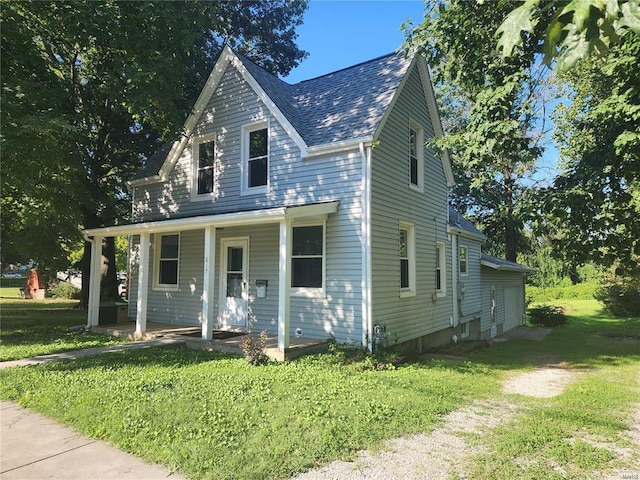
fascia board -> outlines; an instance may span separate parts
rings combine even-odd
[[[438,107],[428,66],[425,59],[417,54],[415,58],[419,58],[418,64],[419,70],[421,76],[424,93],[430,113],[435,136],[442,137],[444,133]],[[441,157],[442,164],[446,179],[449,187],[455,185],[455,181],[450,159],[449,151],[446,148]]]
[[[301,136],[282,112],[271,99],[255,79],[248,71],[242,63],[232,51],[232,63],[239,72],[243,78],[251,87],[261,100],[267,107],[300,150],[302,158],[307,156],[307,146]]]
[[[314,157],[347,151],[358,150],[361,144],[366,147],[371,145],[373,142],[373,136],[368,136],[336,142],[313,146],[307,148],[307,156],[302,159],[309,159]]]
[[[152,233],[200,229],[211,226],[218,227],[224,227],[254,224],[272,223],[285,219],[286,207],[277,207],[279,208],[257,210],[253,211],[213,215],[167,220],[154,221],[84,230],[83,233],[89,236],[113,236],[137,234],[145,232]]]

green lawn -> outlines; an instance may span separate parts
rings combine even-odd
[[[628,416],[638,397],[637,376],[640,371],[640,343],[592,333],[640,333],[640,319],[612,320],[599,311],[597,303],[572,302],[570,325],[554,331],[544,342],[508,341],[472,354],[466,363],[418,359],[390,370],[371,370],[371,360],[345,361],[344,356],[330,353],[306,357],[292,362],[254,368],[238,357],[174,347],[112,353],[107,356],[0,371],[0,395],[66,423],[90,436],[104,439],[151,462],[164,463],[191,478],[214,479],[284,479],[295,473],[337,458],[348,458],[361,448],[377,448],[385,438],[427,431],[437,426],[444,414],[476,400],[502,397],[500,382],[505,375],[551,361],[583,371],[580,379],[555,399],[533,399],[510,394],[508,400],[522,407],[513,423],[475,440],[487,447],[489,452],[469,459],[470,478],[554,478],[561,471],[564,478],[588,478],[598,472],[628,465],[607,450],[579,439],[583,433],[625,447],[620,435],[628,425]]]
[[[69,331],[70,327],[75,327],[86,324],[86,311],[76,308],[78,302],[74,301],[50,299],[42,300],[25,300],[19,298],[19,288],[1,287],[0,293],[1,334],[0,339],[0,361],[5,361],[31,357],[99,346],[121,343],[126,340],[101,335],[87,334],[80,330]]]

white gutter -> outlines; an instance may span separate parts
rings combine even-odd
[[[318,156],[331,154],[344,151],[359,149],[363,156],[363,146],[369,146],[373,141],[373,137],[371,136],[364,137],[329,143],[315,146],[307,147],[306,151],[306,155],[303,155],[302,159],[307,159]]]
[[[144,232],[155,233],[203,229],[208,226],[215,226],[219,228],[232,226],[251,225],[278,222],[286,218],[319,217],[337,212],[339,201],[299,206],[281,207],[249,211],[175,219],[163,220],[83,230],[83,236],[113,236],[137,234]]]
[[[361,236],[362,270],[362,343],[370,352],[372,349],[372,337],[373,333],[372,316],[372,284],[371,261],[371,147],[367,146],[365,152],[365,145],[363,141],[359,145],[359,149],[362,160],[362,197],[361,201],[362,209]]]

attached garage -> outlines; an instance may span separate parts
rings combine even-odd
[[[518,326],[523,323],[525,312],[525,278],[527,273],[534,273],[535,269],[516,263],[490,256],[483,253],[481,257],[481,281],[483,288],[482,315],[482,330],[487,333],[483,336],[491,338]]]

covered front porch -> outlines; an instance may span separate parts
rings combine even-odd
[[[148,322],[146,332],[138,334],[136,326],[132,321],[124,324],[105,325],[92,327],[91,332],[136,340],[146,340],[164,337],[174,337],[182,339],[187,347],[197,349],[212,351],[219,351],[234,354],[243,354],[242,343],[250,334],[245,333],[214,330],[211,339],[202,339],[199,327],[179,326],[153,322]],[[283,351],[278,348],[277,338],[273,336],[267,336],[265,352],[269,358],[279,361],[290,360],[306,355],[326,350],[329,340],[317,340],[305,338],[291,337],[287,351]]]
[[[188,331],[191,339],[202,343],[224,341],[218,344],[241,345],[240,335],[221,339],[221,330],[233,330],[247,334],[251,329],[247,323],[245,327],[230,328],[230,322],[225,320],[222,306],[225,291],[237,290],[237,301],[247,309],[249,277],[247,272],[226,270],[227,258],[249,249],[248,236],[246,244],[241,237],[228,238],[229,232],[239,229],[268,228],[273,234],[270,248],[273,260],[268,270],[272,280],[268,287],[273,308],[268,348],[278,352],[272,357],[289,358],[287,354],[309,341],[316,344],[318,339],[303,339],[290,331],[293,224],[325,223],[328,216],[338,210],[338,201],[299,206],[283,207],[140,223],[86,230],[85,238],[92,243],[91,269],[87,326],[92,329],[109,327],[100,326],[101,245],[103,238],[121,235],[135,236],[137,242],[137,253],[135,257],[136,276],[131,278],[131,290],[136,292],[129,308],[131,321],[127,328],[127,334],[137,338],[169,329]],[[163,289],[166,285],[156,285],[159,267],[158,260],[153,258],[152,252],[158,254],[158,246],[152,250],[152,239],[169,235],[176,232],[190,238],[197,234],[199,238],[197,244],[185,241],[190,250],[189,262],[196,262],[199,274],[197,289],[186,282],[179,286],[183,291]],[[180,310],[181,304],[175,299],[191,286],[190,306],[198,318],[188,326],[179,321],[166,325],[153,312],[159,296],[174,309]],[[173,268],[177,269],[180,261],[187,261],[180,258]],[[250,287],[257,290],[257,280]],[[115,331],[124,326],[113,326]],[[232,309],[227,305],[227,313]],[[221,299],[217,306],[216,298]]]

